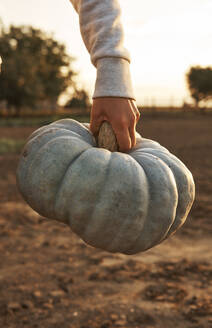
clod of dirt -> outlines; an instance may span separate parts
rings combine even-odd
[[[205,298],[201,298],[193,297],[187,301],[188,307],[188,308],[184,313],[185,318],[188,320],[193,322],[193,319],[197,317],[204,317],[208,315],[212,315],[212,299],[211,297]]]
[[[146,299],[151,300],[153,300],[163,302],[172,302],[177,303],[182,301],[186,297],[187,293],[184,289],[180,288],[175,285],[167,284],[161,284],[159,285],[149,285],[146,289],[145,287],[144,291],[141,293],[144,294]]]
[[[15,311],[13,312],[18,311],[21,309],[21,305],[18,303],[14,302],[10,302],[9,304],[8,302],[8,310]]]

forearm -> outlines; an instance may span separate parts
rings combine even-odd
[[[97,78],[93,98],[100,97],[122,97],[135,99],[132,88],[130,70],[130,55],[123,45],[124,34],[120,18],[121,12],[118,1],[114,0],[71,0],[71,1],[79,15],[80,28],[82,37],[86,47],[90,55],[91,61],[97,69]]]

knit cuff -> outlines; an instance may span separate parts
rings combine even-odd
[[[120,57],[104,57],[99,59],[98,60],[96,65],[97,71],[97,75],[94,94],[93,93],[93,98],[104,97],[122,97],[126,98],[135,99],[132,86],[130,70],[130,63],[126,60]]]

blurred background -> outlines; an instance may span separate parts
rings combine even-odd
[[[88,122],[96,74],[80,35],[78,17],[68,0],[19,0],[0,0],[0,54],[2,61],[0,79],[0,289],[0,326],[14,328],[31,327],[98,328],[154,328],[179,328],[212,328],[212,257],[211,253],[212,217],[212,66],[212,0],[119,0],[122,10],[122,17],[125,33],[125,45],[131,53],[131,69],[134,88],[138,106],[141,111],[141,119],[136,128],[143,136],[160,142],[185,163],[192,172],[196,185],[196,199],[186,223],[175,235],[156,247],[144,253],[129,257],[117,254],[109,254],[87,246],[64,225],[46,220],[33,211],[22,199],[17,189],[15,174],[20,153],[29,135],[39,127],[65,117],[70,117],[81,122]]]
[[[203,106],[211,106],[210,98],[211,94],[210,88],[211,72],[206,71],[206,68],[211,66],[212,50],[211,46],[212,38],[212,23],[211,19],[212,5],[211,0],[180,0],[176,2],[166,0],[154,1],[156,0],[145,1],[133,0],[130,6],[127,0],[121,0],[122,20],[125,32],[125,45],[130,52],[132,60],[131,67],[133,83],[138,106],[149,107],[175,107],[198,105],[200,101]],[[87,101],[91,99],[93,93],[96,74],[96,70],[91,63],[89,55],[81,38],[77,14],[68,0],[63,0],[59,2],[55,0],[37,1],[31,1],[23,0],[14,6],[14,1],[1,0],[0,9],[1,47],[0,51],[4,61],[2,69],[0,99],[13,107],[19,105],[8,102],[8,95],[3,94],[3,88],[16,86],[17,96],[22,103],[19,107],[29,107],[44,98],[45,104],[39,102],[38,107],[47,106],[54,108],[57,104],[75,106],[75,101],[70,103],[71,99],[82,99],[87,106]],[[204,79],[204,86],[197,83],[196,74],[200,74],[200,80]],[[34,85],[34,92],[29,95],[30,83]],[[194,71],[195,67],[201,67],[202,71]],[[10,78],[11,71],[18,76]],[[54,77],[50,83],[48,76]],[[30,74],[34,79],[29,79]]]

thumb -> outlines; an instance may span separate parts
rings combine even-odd
[[[103,121],[103,118],[101,117],[92,117],[91,115],[90,124],[90,129],[94,136],[97,137],[99,130]]]

